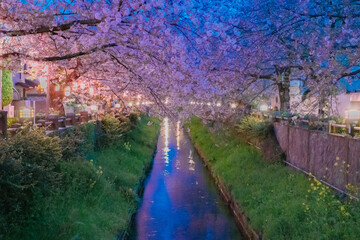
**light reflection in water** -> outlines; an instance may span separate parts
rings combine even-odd
[[[170,119],[164,119],[161,132],[158,143],[158,151],[155,156],[152,170],[145,184],[144,196],[136,218],[136,239],[141,240],[198,240],[202,239],[213,240],[217,239],[226,240],[242,239],[228,208],[219,195],[215,184],[201,162],[189,139],[183,131],[180,123],[178,130],[176,122],[172,123]],[[179,151],[177,147],[182,148]]]
[[[180,150],[180,121],[178,121],[177,124],[177,130],[176,134],[177,140],[177,150]]]
[[[189,159],[189,170],[191,171],[195,171],[195,163],[193,159],[193,156],[192,151],[190,148]]]
[[[166,116],[166,118],[164,118],[164,128],[165,132],[164,141],[164,146],[163,150],[165,162],[165,166],[169,166],[169,150],[170,152],[169,145],[169,120]]]

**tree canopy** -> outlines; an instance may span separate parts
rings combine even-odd
[[[11,59],[14,67],[27,61],[39,62],[39,66],[48,66],[50,76],[55,79],[59,68],[74,72],[75,79],[86,81],[98,81],[107,86],[111,92],[121,98],[126,91],[138,92],[157,104],[155,111],[161,114],[180,114],[186,116],[194,113],[211,119],[232,114],[234,110],[229,107],[232,102],[248,102],[272,89],[279,90],[283,111],[288,109],[288,97],[290,77],[296,75],[311,92],[312,96],[327,96],[329,85],[336,85],[340,79],[350,80],[359,73],[359,45],[360,5],[358,1],[350,0],[293,0],[289,1],[275,0],[228,1],[220,0],[205,1],[175,0],[171,1],[113,0],[70,1],[66,0],[48,1],[35,1],[5,0],[0,3],[0,19],[2,23],[0,30],[3,45],[0,54],[0,60]],[[196,102],[203,104],[190,104]]]

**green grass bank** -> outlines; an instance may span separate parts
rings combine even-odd
[[[79,141],[78,137],[80,133],[71,133],[58,137],[51,137],[61,150],[56,152],[59,156],[50,172],[56,176],[46,190],[38,190],[31,194],[31,204],[23,204],[23,209],[17,209],[17,216],[8,216],[7,220],[14,220],[14,224],[7,223],[8,227],[7,232],[0,237],[2,239],[115,239],[118,234],[128,230],[131,215],[136,211],[138,203],[136,191],[139,181],[145,177],[145,169],[151,166],[160,128],[159,121],[142,115],[139,122],[136,116],[121,123],[113,118],[102,121],[102,132],[98,134],[95,126],[87,126],[87,131],[82,130],[79,132],[86,133]],[[74,153],[84,152],[73,158]],[[40,189],[43,184],[35,186]],[[95,148],[99,151],[90,151]],[[95,137],[96,133],[101,136]]]
[[[358,203],[338,195],[315,179],[308,177],[287,167],[279,161],[274,163],[265,162],[258,150],[245,143],[242,138],[231,131],[209,131],[209,127],[203,124],[201,119],[194,117],[187,123],[194,145],[210,163],[212,169],[225,183],[230,190],[233,197],[247,217],[250,225],[255,230],[265,239],[360,239],[360,229],[357,225],[360,221],[360,209]]]

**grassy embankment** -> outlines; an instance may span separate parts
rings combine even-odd
[[[315,179],[309,178],[285,166],[280,161],[276,163],[268,163],[263,160],[261,154],[254,148],[248,145],[238,136],[232,133],[227,134],[222,131],[211,133],[208,127],[203,125],[201,119],[193,117],[188,124],[192,138],[196,147],[210,162],[212,169],[226,184],[235,199],[248,218],[251,226],[266,239],[278,240],[283,239],[360,239],[360,229],[358,224],[360,220],[360,209],[358,204],[349,200],[342,200],[328,188]]]
[[[140,180],[145,177],[144,169],[150,166],[156,146],[159,129],[159,124],[158,120],[143,117],[140,121],[121,137],[121,141],[113,143],[109,142],[113,139],[106,139],[106,146],[99,151],[86,154],[88,159],[80,159],[68,161],[63,159],[57,163],[57,170],[61,176],[59,185],[48,195],[35,198],[37,202],[31,211],[38,216],[30,216],[22,227],[15,232],[9,232],[7,237],[15,239],[114,239],[118,233],[127,230],[132,213],[136,211],[137,202],[135,190]],[[151,126],[146,125],[150,120],[154,122]],[[107,136],[105,131],[102,135]]]

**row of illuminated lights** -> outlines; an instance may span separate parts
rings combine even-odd
[[[75,91],[80,87],[81,90],[84,90],[86,88],[86,84],[84,83],[82,83],[78,84],[77,82],[73,82],[73,86],[72,87],[68,86],[64,88],[64,92],[65,96],[70,96],[72,90]],[[95,93],[95,91],[93,87],[90,87],[89,89],[89,93],[90,95],[94,95]],[[60,91],[61,88],[60,85],[56,85],[55,87],[55,91]],[[129,91],[125,91],[123,94],[124,97],[128,97],[126,96],[130,95]],[[142,97],[141,93],[136,96],[139,101]]]
[[[64,95],[66,96],[70,96],[72,90],[76,91],[78,87],[78,84],[74,82],[73,84],[73,88],[72,88],[69,86],[65,87],[64,90]],[[90,87],[89,89],[89,93],[90,95],[94,95],[95,91],[93,87]],[[84,90],[86,86],[83,82],[81,85],[80,83],[80,89],[83,90]],[[58,85],[56,86],[55,87],[55,91],[60,91],[60,86]]]
[[[64,95],[66,96],[70,96],[72,91],[77,91],[79,87],[82,91],[83,90],[86,88],[86,84],[84,83],[82,83],[78,84],[77,82],[73,82],[72,85],[72,87],[68,86],[67,85],[64,89]],[[90,95],[94,95],[95,94],[95,90],[94,87],[90,87],[89,89],[89,93]],[[55,87],[55,91],[59,92],[61,88],[60,85],[56,85]]]
[[[153,104],[153,102],[145,101],[147,102],[139,102],[139,101],[135,103],[131,102],[127,103],[127,106],[130,107],[143,105],[148,106]],[[114,105],[116,109],[117,108],[120,108],[121,106],[122,105],[118,103]]]
[[[221,107],[223,105],[219,102],[217,103],[213,103],[213,104],[209,102],[208,103],[200,102],[191,101],[190,104],[193,105],[202,105],[200,106],[204,105],[211,106]],[[231,103],[230,106],[232,108],[236,108],[237,106],[237,104],[235,103]]]

